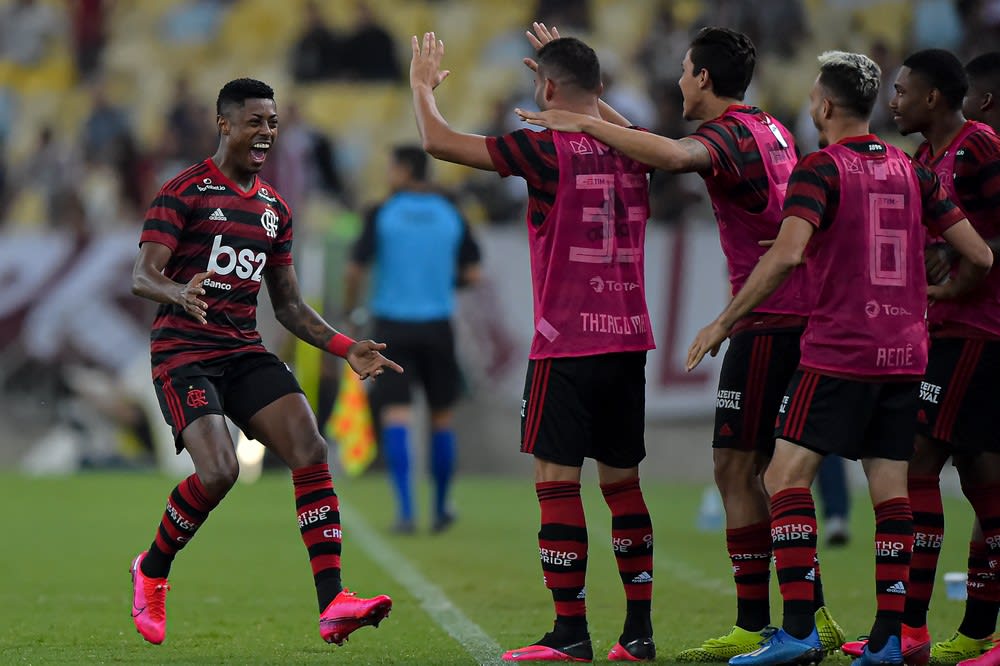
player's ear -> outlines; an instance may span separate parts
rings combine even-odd
[[[706,68],[702,68],[698,73],[696,77],[700,89],[704,90],[710,87],[711,81],[710,74]]]
[[[926,102],[929,108],[932,109],[936,108],[938,104],[941,100],[941,96],[940,91],[936,88],[932,88],[928,93],[926,98]]]
[[[827,120],[831,118],[833,114],[833,110],[834,106],[832,102],[829,98],[824,97],[821,108],[821,117]]]
[[[228,119],[224,114],[218,114],[217,117],[217,125],[220,135],[230,135],[230,127]]]
[[[993,92],[988,92],[983,95],[982,100],[980,104],[980,110],[985,111],[989,111],[995,104],[995,100]]]
[[[544,98],[547,102],[554,98],[556,90],[556,84],[551,78],[546,78],[545,83],[544,94]]]

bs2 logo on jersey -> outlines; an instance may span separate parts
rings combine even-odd
[[[207,269],[213,271],[218,275],[227,275],[234,272],[239,277],[244,279],[248,278],[256,282],[261,282],[261,275],[266,263],[266,255],[263,251],[255,253],[252,249],[244,248],[237,253],[236,249],[222,243],[222,235],[215,235]]]

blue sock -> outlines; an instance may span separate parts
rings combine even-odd
[[[410,480],[410,457],[408,427],[401,425],[389,425],[383,429],[383,443],[386,461],[397,500],[400,520],[413,521],[413,511],[412,494]]]
[[[448,496],[452,479],[454,474],[456,457],[456,442],[454,433],[451,429],[433,430],[431,440],[431,473],[435,486],[435,508],[436,516],[440,517],[445,514]]]

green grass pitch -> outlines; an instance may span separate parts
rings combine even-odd
[[[474,652],[494,643],[507,649],[530,643],[551,627],[552,609],[537,559],[538,509],[530,479],[463,477],[455,490],[460,519],[446,535],[388,536],[391,510],[387,485],[380,476],[335,481],[346,510],[344,561],[345,584],[362,595],[384,592],[394,597],[394,612],[378,629],[361,628],[343,648],[326,645],[318,636],[316,605],[307,558],[295,522],[289,475],[275,472],[254,485],[237,485],[174,564],[168,601],[168,636],[163,646],[145,645],[130,623],[129,559],[149,543],[172,482],[156,475],[91,474],[59,479],[27,479],[9,474],[0,476],[0,502],[4,516],[0,546],[0,664],[142,663],[161,664],[473,664],[477,660],[440,625],[462,633],[477,625],[482,632],[466,639]],[[643,485],[656,529],[654,624],[661,663],[670,663],[673,653],[729,630],[735,615],[730,569],[722,534],[697,532],[694,522],[702,487],[646,481]],[[874,614],[872,512],[865,493],[854,496],[853,539],[848,548],[819,552],[828,605],[850,636],[867,632]],[[590,474],[584,493],[590,532],[588,604],[596,661],[602,661],[621,630],[624,600],[609,543],[610,517]],[[939,572],[964,570],[972,511],[958,499],[945,499],[949,528]],[[930,616],[935,638],[947,638],[961,619],[962,603],[946,600],[940,576]],[[772,621],[780,621],[780,602],[774,582]],[[370,553],[378,543],[389,544],[388,552]],[[419,594],[432,584],[436,597]],[[849,663],[840,656],[827,659],[832,663]]]

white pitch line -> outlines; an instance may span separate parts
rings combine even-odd
[[[390,576],[420,602],[421,606],[431,619],[456,641],[480,664],[503,664],[500,656],[503,651],[499,644],[478,625],[468,618],[445,594],[440,588],[431,582],[401,553],[394,548],[369,525],[360,514],[341,505],[340,509],[349,538],[356,540],[371,558]]]
[[[663,556],[653,556],[659,572],[663,572],[672,578],[697,588],[723,595],[730,595],[734,593],[735,589],[731,582],[714,577],[687,563],[677,559],[673,559]]]

